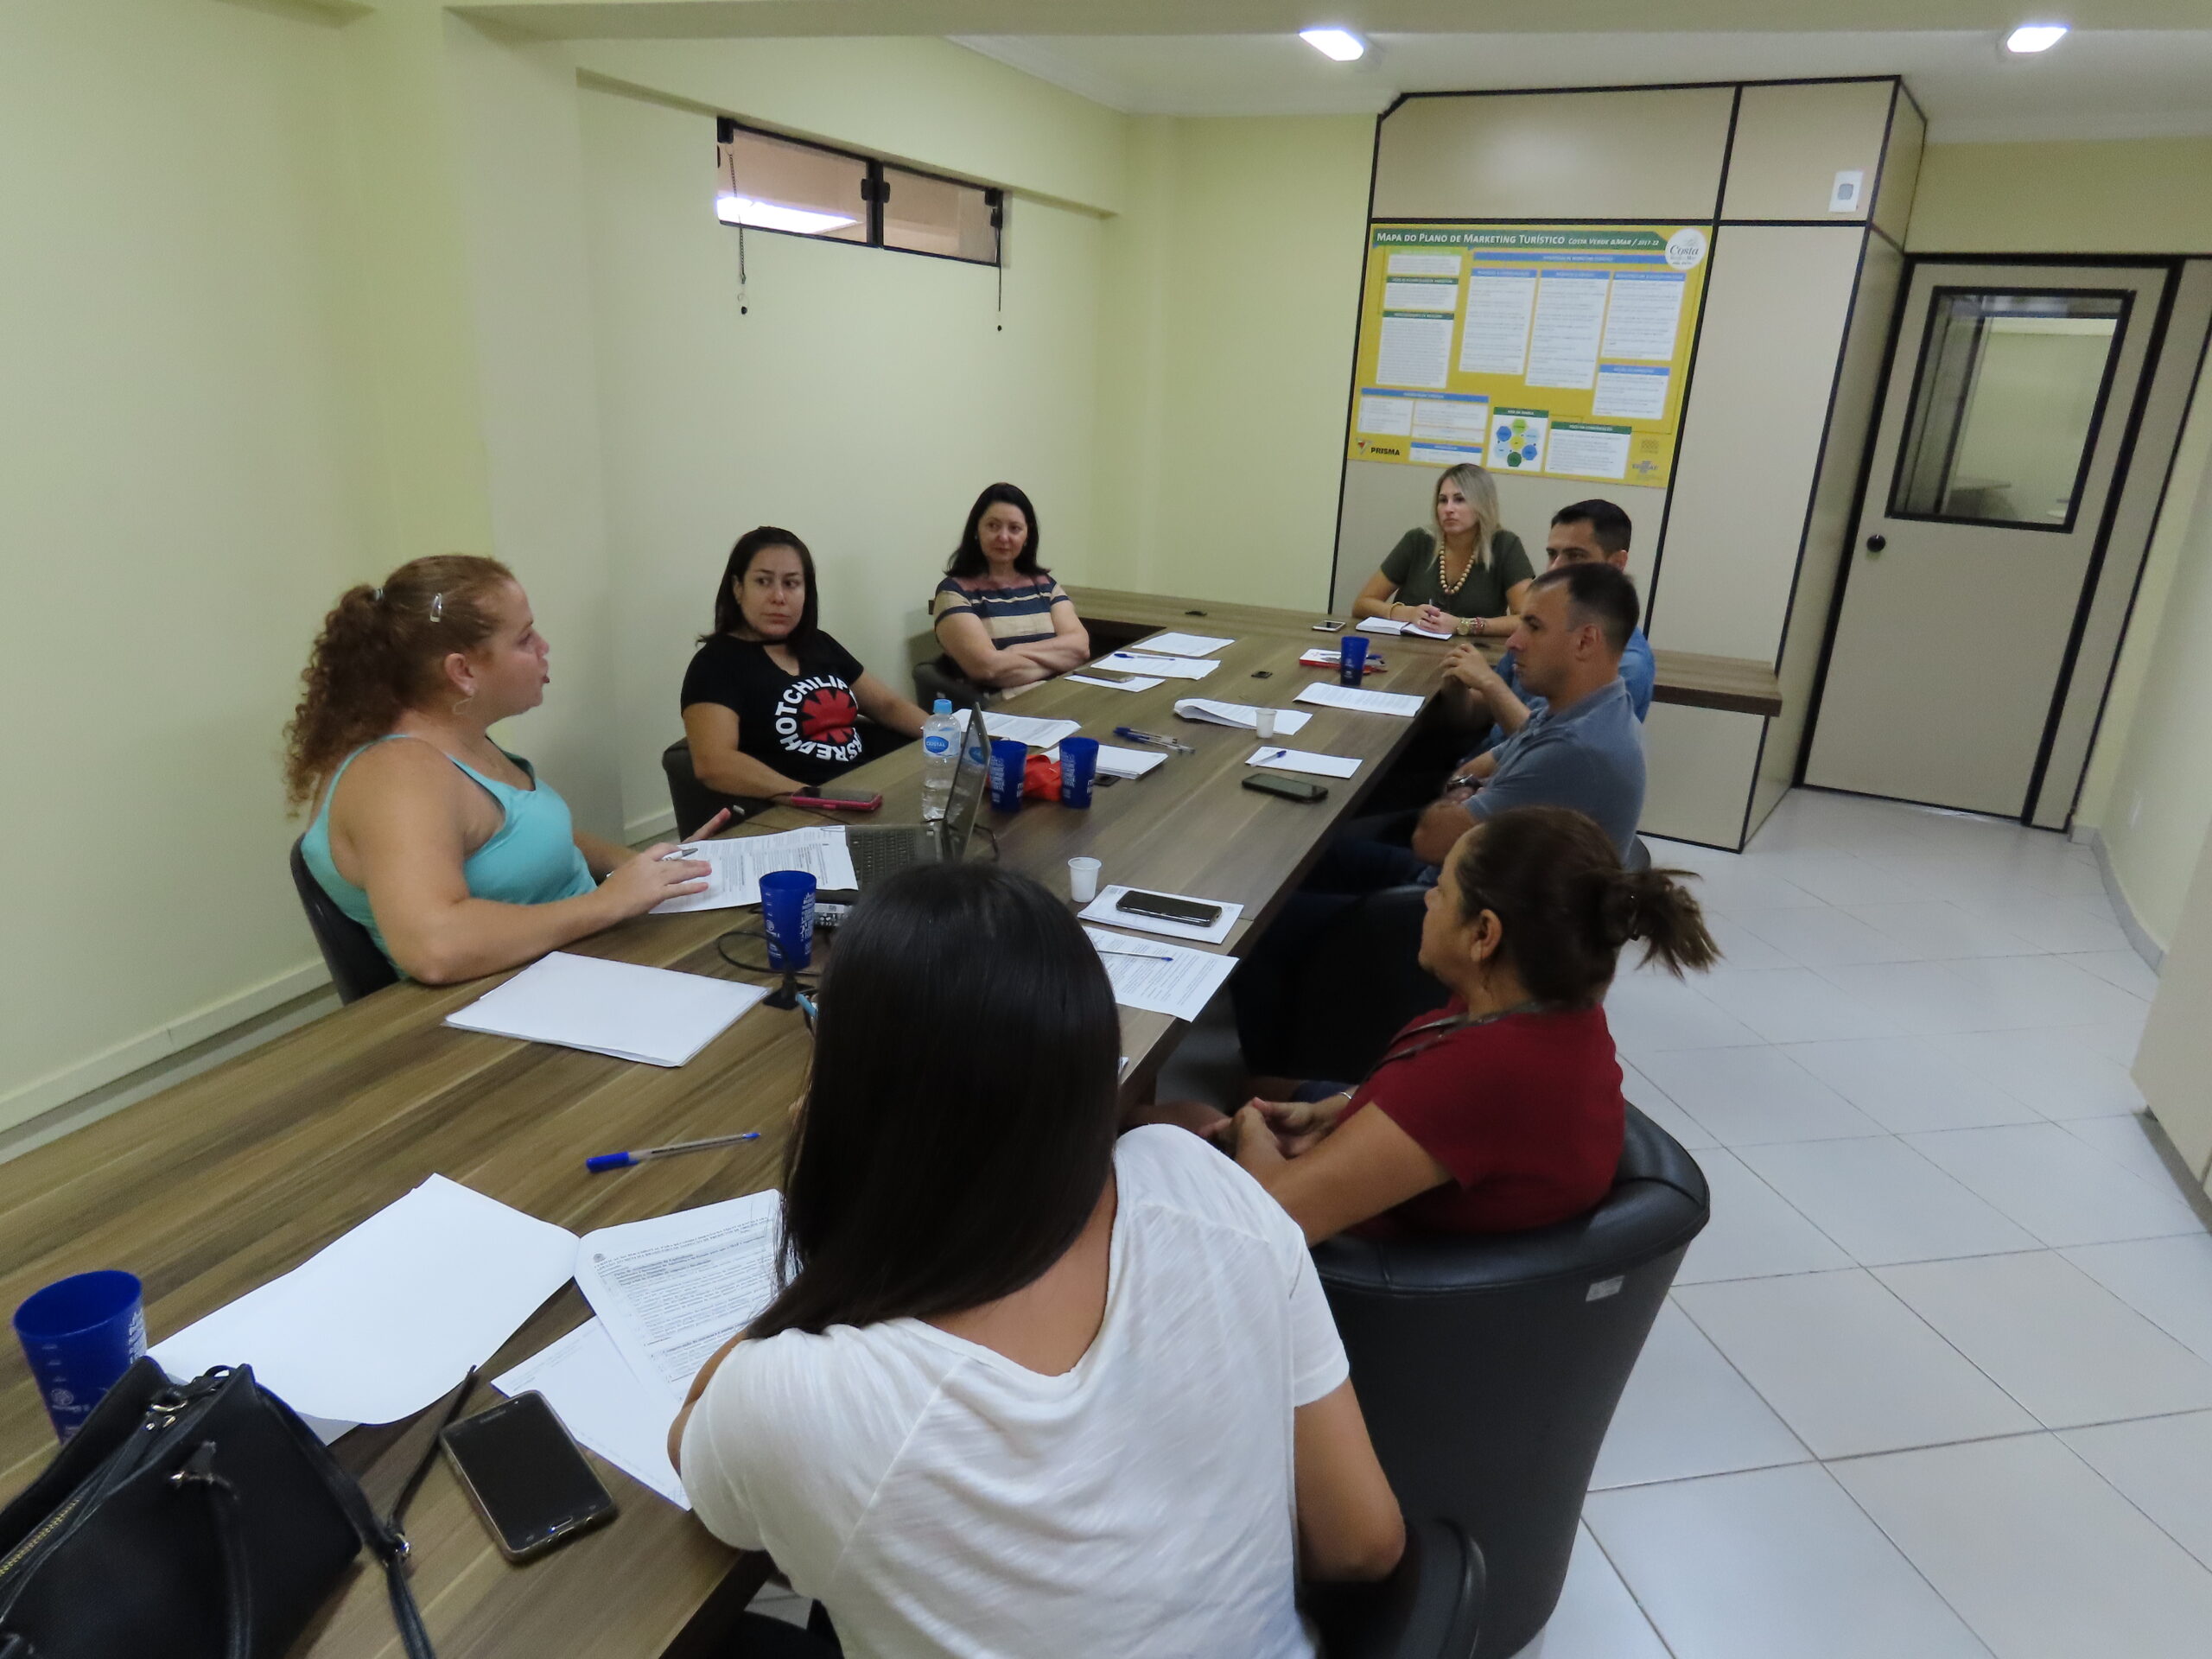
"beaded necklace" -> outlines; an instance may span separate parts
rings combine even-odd
[[[1445,558],[1447,549],[1443,537],[1440,535],[1436,542],[1437,577],[1440,592],[1446,595],[1456,595],[1475,568],[1481,563],[1479,548],[1471,548],[1467,561],[1456,579],[1446,581],[1445,575]]]

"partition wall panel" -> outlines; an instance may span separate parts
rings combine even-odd
[[[1745,86],[1738,110],[1735,140],[1720,210],[1726,220],[1815,220],[1827,224],[1866,221],[1882,162],[1895,84],[1880,80],[1802,85]],[[1838,173],[1860,173],[1850,208],[1832,206]]]

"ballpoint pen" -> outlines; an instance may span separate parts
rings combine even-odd
[[[1184,753],[1192,753],[1196,752],[1192,747],[1169,736],[1144,732],[1127,726],[1118,726],[1114,728],[1116,735],[1129,741],[1163,747]]]
[[[1155,953],[1116,950],[1107,947],[1096,947],[1099,954],[1130,957],[1137,959],[1166,962],[1174,961],[1173,957]]]
[[[695,1151],[715,1149],[759,1140],[760,1132],[749,1131],[651,1148],[597,1155],[587,1159],[587,1170],[593,1173],[629,1166],[668,1156]]]
[[[1263,764],[1285,758],[1290,752],[1285,748],[1278,748],[1261,754],[1257,758],[1258,763]]]

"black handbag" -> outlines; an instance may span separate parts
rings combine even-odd
[[[156,1363],[142,1357],[111,1389],[45,1472],[0,1515],[0,1659],[283,1659],[365,1544],[380,1562],[409,1659],[435,1659],[406,1580],[404,1535],[374,1515],[359,1487],[287,1405],[257,1385],[249,1367],[218,1368],[184,1385],[172,1385]]]

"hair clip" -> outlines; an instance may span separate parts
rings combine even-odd
[[[385,588],[381,586],[378,586],[372,593],[372,603],[382,603],[385,594]]]
[[[439,622],[442,620],[443,598],[442,592],[435,593],[429,603],[429,613],[430,620],[434,622]]]

